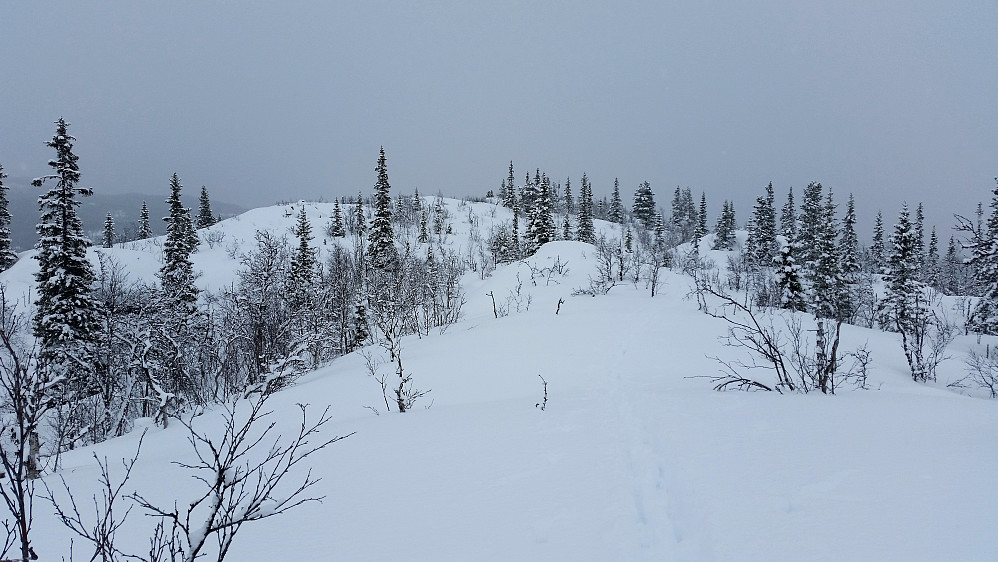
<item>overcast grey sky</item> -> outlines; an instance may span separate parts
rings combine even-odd
[[[54,120],[63,115],[73,126],[84,184],[108,192],[166,193],[169,176],[176,171],[190,191],[205,184],[214,197],[251,207],[286,199],[332,197],[371,191],[379,145],[385,145],[393,189],[458,196],[497,188],[511,159],[519,177],[538,166],[558,181],[588,173],[598,194],[608,192],[617,176],[628,199],[641,180],[650,181],[660,204],[667,204],[676,185],[707,192],[713,216],[724,197],[735,199],[739,221],[747,218],[751,202],[771,180],[781,200],[790,184],[797,193],[812,179],[834,189],[843,207],[847,192],[856,193],[861,221],[868,224],[879,207],[892,225],[901,200],[927,202],[929,219],[948,230],[953,212],[970,213],[978,200],[988,201],[998,163],[998,1],[813,2],[760,0],[749,2],[216,2],[0,2],[0,162],[12,177],[27,178],[45,174]]]

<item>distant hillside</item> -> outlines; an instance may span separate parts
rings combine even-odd
[[[93,241],[100,241],[106,214],[110,211],[115,223],[115,233],[125,239],[134,238],[142,202],[146,201],[150,211],[150,221],[153,233],[157,235],[165,233],[165,223],[160,219],[168,215],[168,207],[165,201],[169,192],[153,194],[107,194],[96,191],[92,197],[82,198],[79,213],[84,228]],[[36,239],[36,229],[39,213],[37,201],[42,189],[30,187],[29,178],[8,178],[5,182],[10,188],[8,193],[12,218],[11,232],[14,249],[18,252],[33,248]],[[212,209],[215,214],[227,218],[244,212],[246,208],[212,199]],[[183,202],[196,213],[200,188],[188,189],[189,193],[184,193]]]

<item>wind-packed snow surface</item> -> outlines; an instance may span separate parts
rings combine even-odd
[[[306,560],[998,560],[998,401],[959,395],[944,386],[963,375],[962,356],[977,340],[958,337],[932,386],[911,382],[896,335],[845,326],[842,347],[848,351],[866,343],[873,356],[868,390],[841,389],[836,396],[714,391],[706,376],[720,371],[714,357],[745,357],[719,341],[727,326],[699,312],[687,277],[666,271],[656,297],[641,283],[622,282],[603,297],[571,296],[597,274],[593,247],[575,242],[554,242],[524,262],[500,267],[488,278],[466,275],[464,319],[443,332],[404,340],[404,362],[417,387],[432,391],[408,414],[385,413],[382,394],[359,353],[341,357],[270,398],[278,428],[287,434],[297,431],[299,403],[308,403],[314,416],[330,404],[333,417],[327,436],[357,432],[311,457],[312,472],[323,480],[310,491],[324,500],[242,528],[227,559],[241,561]],[[163,505],[185,505],[200,488],[188,472],[170,461],[192,461],[185,428],[175,422],[166,429],[150,426],[127,488]],[[202,287],[216,290],[233,281],[239,247],[248,252],[256,229],[269,228],[283,234],[295,221],[287,206],[255,210],[211,228],[226,233],[213,249],[203,243],[195,259]],[[45,479],[50,485],[65,477],[87,519],[99,472],[92,454],[108,459],[114,476],[122,475],[120,459],[134,455],[140,430],[65,457],[62,473]],[[36,498],[35,548],[45,560],[68,554],[71,534],[51,516],[52,508]],[[448,242],[459,248],[467,242],[471,214],[482,232],[508,215],[490,205],[450,202],[455,232]],[[138,278],[151,278],[160,263],[155,240],[109,250]],[[154,521],[135,507],[119,535],[118,544],[124,551],[144,553]],[[2,278],[9,286],[27,288],[35,265],[26,257]],[[321,232],[332,205],[306,204],[314,232]],[[220,426],[220,412],[210,410],[194,420],[195,428]],[[490,294],[511,313],[496,319]],[[564,273],[538,274],[557,262]],[[542,412],[543,388],[540,375],[547,381],[548,401]],[[90,551],[77,538],[76,553]]]

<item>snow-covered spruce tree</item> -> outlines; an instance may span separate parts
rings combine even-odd
[[[884,311],[884,327],[897,332],[901,335],[903,351],[910,368],[913,380],[923,382],[935,379],[934,369],[941,359],[942,349],[932,344],[930,331],[935,323],[935,317],[927,305],[924,286],[918,279],[919,258],[917,248],[916,234],[910,219],[910,215],[906,202],[899,215],[898,222],[891,237],[892,251],[888,261],[887,288]]]
[[[175,172],[170,179],[170,195],[166,201],[169,207],[169,216],[163,218],[167,224],[166,237],[163,248],[163,264],[159,272],[160,285],[167,300],[176,305],[185,307],[188,313],[194,313],[194,304],[198,297],[198,291],[193,282],[195,277],[190,256],[195,249],[191,236],[192,228],[188,209],[184,208],[181,199],[182,184]]]
[[[358,193],[353,213],[354,220],[353,223],[353,234],[361,238],[363,238],[367,230],[367,225],[366,221],[362,194]]]
[[[950,295],[959,294],[962,287],[959,281],[958,269],[963,265],[963,261],[960,256],[960,249],[954,236],[951,236],[949,240],[946,253],[940,264],[939,282],[941,286],[940,290],[945,294]]]
[[[541,187],[539,194],[539,198],[535,205],[535,213],[538,218],[535,239],[535,243],[540,246],[549,241],[555,240],[557,228],[553,215],[553,210],[556,204],[555,199],[556,189],[545,174],[542,178]]]
[[[92,196],[92,189],[77,187],[80,177],[78,158],[73,152],[73,138],[67,131],[68,124],[61,117],[56,123],[56,133],[46,145],[56,150],[56,158],[48,162],[56,173],[33,180],[33,185],[39,187],[50,180],[53,186],[38,199],[41,215],[37,228],[39,239],[36,245],[39,269],[35,276],[37,287],[33,331],[38,343],[38,368],[49,381],[60,381],[60,402],[67,404],[86,393],[92,373],[92,357],[98,328],[97,311],[92,292],[95,276],[93,268],[86,255],[90,242],[84,234],[76,211],[80,203],[75,196]]]
[[[693,234],[693,238],[698,241],[708,234],[707,225],[707,206],[705,192],[702,192],[699,206],[697,214],[697,219],[695,228]]]
[[[877,302],[878,298],[874,290],[873,272],[865,265],[866,257],[861,252],[855,227],[856,221],[854,196],[850,194],[838,244],[838,248],[844,295],[842,310],[844,322],[871,327],[875,324]]]
[[[642,253],[641,257],[645,260],[646,281],[647,285],[650,290],[650,296],[654,297],[658,291],[658,286],[660,282],[660,271],[662,267],[667,267],[670,265],[668,261],[671,256],[667,249],[665,241],[665,223],[664,219],[660,213],[656,213],[651,244],[647,251]]]
[[[494,264],[509,263],[519,259],[519,250],[514,244],[515,239],[512,229],[512,224],[507,222],[492,226],[487,243]]]
[[[799,260],[805,272],[810,272],[813,268],[819,252],[817,245],[818,239],[825,235],[823,231],[826,225],[822,222],[826,219],[826,211],[824,206],[822,185],[817,182],[812,182],[804,189],[801,213],[799,218],[797,235],[794,239],[798,242],[800,253]]]
[[[12,251],[11,233],[10,229],[12,220],[12,217],[9,211],[9,203],[7,195],[8,187],[2,182],[7,176],[3,171],[2,165],[0,167],[0,271],[3,271],[11,267],[17,260],[17,255]]]
[[[683,200],[686,207],[687,217],[687,222],[694,231],[699,219],[699,212],[696,203],[693,198],[691,188],[687,187],[683,191]]]
[[[184,229],[187,244],[190,249],[191,253],[195,252],[200,244],[200,240],[196,231],[190,208],[184,208],[182,225]]]
[[[565,189],[564,193],[565,209],[565,214],[568,215],[574,214],[576,211],[576,207],[574,199],[572,194],[570,178],[566,178]]]
[[[398,253],[394,244],[394,235],[392,225],[391,195],[384,148],[381,147],[376,171],[378,176],[375,186],[374,203],[374,216],[368,237],[367,258],[367,263],[377,269],[384,270],[392,268],[398,259]]]
[[[920,269],[924,265],[925,255],[925,243],[924,226],[925,220],[923,203],[919,202],[916,208],[915,219],[913,226],[915,241],[915,248],[918,264]]]
[[[528,253],[533,253],[543,245],[555,239],[555,225],[551,208],[551,193],[549,181],[546,176],[543,177],[539,186],[534,186],[536,193],[531,197],[532,205],[527,214],[527,231],[525,238],[528,248]]]
[[[529,173],[525,175],[524,184],[521,190],[519,199],[520,207],[525,216],[529,218],[534,202],[538,195],[541,181],[539,167],[534,174],[536,174],[534,180],[530,177]]]
[[[370,330],[367,313],[367,308],[361,299],[355,305],[351,321],[350,349],[355,349],[363,346],[367,344],[370,337]]]
[[[805,270],[809,284],[810,310],[819,318],[843,319],[851,315],[851,307],[840,265],[837,241],[837,229],[832,192],[829,189],[825,202],[820,208],[821,213],[819,223],[815,228],[801,226],[801,232],[808,230],[814,236],[810,250],[812,258]]]
[[[197,229],[207,228],[215,224],[215,218],[211,209],[209,195],[206,186],[202,186],[199,199],[199,211],[197,216],[196,225]]]
[[[654,228],[655,218],[657,211],[653,192],[650,186],[649,182],[645,181],[640,184],[635,193],[633,202],[632,213],[635,219],[641,223],[646,229],[650,230]]]
[[[182,183],[175,172],[170,179],[170,195],[166,201],[169,207],[169,216],[163,218],[166,223],[166,235],[163,247],[163,264],[158,272],[159,290],[156,297],[154,317],[150,324],[152,343],[162,360],[158,366],[158,380],[153,381],[151,389],[155,395],[146,398],[156,400],[158,404],[156,419],[165,426],[168,422],[168,415],[179,399],[189,394],[191,382],[197,369],[195,348],[197,340],[205,333],[204,318],[197,305],[200,292],[194,283],[196,276],[190,257],[196,247],[197,237],[189,211],[181,202]]]
[[[687,205],[686,196],[690,195],[689,205],[693,205],[692,194],[687,193],[690,190],[684,191],[677,185],[676,190],[672,195],[672,216],[669,222],[675,242],[681,244],[692,239],[696,224],[697,218],[695,210],[691,217]]]
[[[428,216],[426,210],[422,210],[421,215],[419,229],[419,233],[417,238],[417,242],[422,243],[428,243],[429,241]]]
[[[983,334],[998,334],[998,185],[996,185],[990,205],[991,212],[985,225],[974,226],[965,218],[958,216],[957,229],[967,235],[968,240],[963,246],[971,251],[970,265],[973,269],[975,281],[983,290],[981,295],[968,323],[968,328]]]
[[[965,254],[964,247],[965,242],[958,241],[955,236],[951,236],[942,265],[944,283],[947,288],[947,293],[955,295],[968,295],[979,294],[974,263],[969,263],[972,258],[968,258]]]
[[[335,296],[332,286],[335,282],[322,274],[322,269],[318,263],[316,250],[311,247],[311,227],[304,207],[302,206],[294,231],[298,244],[292,254],[285,282],[285,297],[292,326],[287,356],[281,357],[277,369],[281,371],[271,385],[272,389],[287,384],[293,376],[309,368],[314,369],[333,356],[338,335],[338,325],[342,325],[342,318],[338,319],[333,300]]]
[[[744,250],[748,260],[757,267],[768,267],[777,256],[776,223],[776,218],[774,206],[774,194],[771,181],[766,189],[766,194],[757,198],[753,211],[746,246]]]
[[[330,237],[337,238],[345,237],[346,233],[344,226],[340,197],[339,198],[334,199],[334,203],[333,215],[327,229],[327,233]]]
[[[608,215],[609,221],[621,224],[623,223],[624,215],[624,208],[621,197],[619,187],[619,179],[615,178],[614,183],[614,187],[611,198]]]
[[[842,222],[842,231],[839,240],[839,253],[842,273],[848,280],[860,271],[861,267],[860,262],[860,254],[858,238],[855,228],[856,220],[854,195],[850,193],[847,203],[846,212]]]
[[[744,269],[748,289],[754,296],[755,301],[761,306],[773,306],[779,303],[773,272],[774,261],[778,255],[776,216],[772,183],[767,186],[765,195],[757,197],[750,220],[745,224],[748,235],[739,257],[734,259],[738,260],[738,266],[735,270]]]
[[[870,256],[870,261],[869,268],[874,273],[880,273],[885,269],[884,265],[886,256],[886,250],[884,240],[884,225],[882,212],[879,209],[875,218],[872,241],[869,252]]]
[[[394,231],[401,233],[404,237],[408,237],[408,231],[409,221],[406,213],[408,206],[405,202],[403,194],[397,194],[395,198],[395,203],[394,210],[392,214],[392,220],[393,226],[397,227]]]
[[[317,260],[315,251],[310,244],[313,239],[311,232],[311,226],[303,205],[299,212],[293,233],[299,243],[292,254],[287,276],[287,293],[293,309],[299,309],[307,305],[307,294],[316,277]]]
[[[558,214],[562,214],[564,210],[563,202],[561,192],[561,187],[560,183],[552,182],[548,178],[552,212]]]
[[[797,219],[793,193],[793,188],[791,185],[786,202],[782,208],[780,222],[781,233],[789,240],[797,239]]]
[[[584,173],[582,177],[582,182],[580,190],[576,235],[577,240],[591,244],[595,244],[595,233],[593,221],[593,200],[592,189],[586,174]]]
[[[525,232],[523,238],[523,249],[526,255],[532,254],[536,249],[533,245],[533,236],[532,231],[534,219],[534,204],[539,195],[540,186],[539,181],[535,184],[528,173],[525,178],[519,201],[522,206],[521,209],[525,217],[524,226]],[[539,169],[538,171],[538,181],[539,179]]]
[[[939,245],[938,236],[934,225],[930,232],[929,243],[926,251],[924,264],[922,270],[922,281],[927,285],[937,290],[944,291],[940,279],[940,264]]]
[[[110,212],[108,212],[105,219],[102,240],[102,248],[112,248],[114,243],[114,223],[113,218]]]
[[[410,201],[411,203],[411,208],[413,213],[413,217],[419,216],[419,214],[425,210],[422,199],[420,195],[417,186],[414,190],[414,193]]]
[[[152,232],[150,224],[150,216],[148,207],[146,202],[143,200],[140,212],[139,222],[138,239],[142,240],[147,239],[152,237]]]
[[[502,203],[505,208],[513,209],[515,205],[515,199],[517,198],[515,182],[513,162],[510,161],[508,173],[505,184],[506,186]]]
[[[729,201],[725,200],[722,206],[722,211],[718,218],[715,228],[715,241],[713,247],[714,250],[730,250],[734,249],[735,243],[735,231],[736,223],[734,205]]]
[[[513,253],[513,259],[519,259],[521,254],[521,246],[519,232],[519,218],[518,218],[520,210],[519,205],[519,198],[517,197],[513,199],[512,215],[510,231],[510,244],[509,246]]]
[[[780,307],[784,309],[800,311],[802,312],[806,310],[803,288],[800,281],[800,268],[796,263],[794,256],[794,245],[793,241],[788,241],[781,249],[778,257],[774,258],[776,265],[777,286],[780,294]]]
[[[500,187],[495,197],[497,197],[499,204],[503,204],[507,197],[507,183],[505,178],[500,181]],[[493,197],[493,193],[492,190],[489,190],[486,195],[486,199]]]

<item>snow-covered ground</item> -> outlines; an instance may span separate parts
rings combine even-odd
[[[714,391],[704,376],[719,372],[713,357],[739,353],[718,341],[727,326],[699,312],[687,277],[666,271],[654,299],[643,284],[622,283],[602,297],[572,296],[597,271],[591,245],[555,241],[524,262],[501,267],[485,280],[470,272],[465,278],[464,320],[439,333],[405,339],[402,354],[418,388],[432,390],[410,413],[376,415],[368,408],[384,401],[358,353],[339,358],[269,399],[280,431],[296,432],[298,403],[309,403],[316,414],[329,404],[333,417],[327,435],[356,433],[312,456],[311,468],[323,479],[312,491],[326,499],[242,528],[228,559],[239,560],[998,560],[998,401],[958,395],[943,384],[964,375],[961,357],[977,340],[957,338],[935,384],[912,383],[895,335],[845,326],[842,345],[847,351],[866,343],[873,354],[868,390],[841,389],[836,396]],[[199,487],[186,470],[170,462],[192,459],[184,428],[175,422],[166,429],[149,426],[139,460],[127,487],[165,505],[188,500]],[[247,251],[257,228],[286,233],[295,220],[288,205],[255,210],[211,228],[226,233],[213,249],[204,243],[195,258],[202,288],[216,290],[232,282],[240,248]],[[91,454],[109,459],[114,475],[121,475],[119,459],[133,456],[140,431],[65,456],[63,472],[86,517],[100,472]],[[34,542],[42,559],[55,559],[69,552],[70,533],[55,520],[48,505],[36,499]],[[490,205],[450,202],[455,248],[467,243],[471,207],[483,233],[508,215]],[[109,250],[135,277],[150,278],[160,265],[156,240]],[[117,539],[124,551],[143,552],[154,521],[135,508]],[[23,259],[1,278],[11,293],[28,288],[35,262]],[[332,205],[308,203],[318,248]],[[564,273],[531,279],[531,270],[566,263]],[[220,412],[210,411],[194,420],[197,427],[219,426]],[[507,317],[495,318],[491,294],[514,309]],[[543,389],[540,375],[547,381],[548,403],[542,412]],[[77,540],[76,553],[89,551]]]

